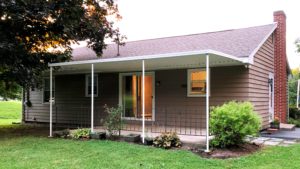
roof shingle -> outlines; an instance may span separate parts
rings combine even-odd
[[[171,53],[193,51],[201,50],[205,50],[209,49],[221,52],[238,57],[248,57],[259,45],[265,38],[276,26],[276,24],[270,24],[266,25],[239,29],[235,29],[222,31],[187,35],[152,39],[126,42],[125,46],[120,46],[120,56],[117,56],[117,44],[109,44],[103,52],[102,58],[109,58],[122,57],[137,56],[150,55]],[[74,61],[96,59],[98,58],[93,50],[86,47],[82,47],[78,48],[74,48],[72,55]]]

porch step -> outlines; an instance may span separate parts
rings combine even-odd
[[[279,129],[272,128],[268,128],[266,131],[267,134],[272,134],[278,132]]]
[[[295,125],[294,124],[290,124],[280,123],[280,130],[288,131],[292,131],[295,130]]]

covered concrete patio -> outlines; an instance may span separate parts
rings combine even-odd
[[[49,64],[50,68],[50,98],[52,98],[53,68],[57,67],[61,68],[54,72],[56,75],[67,74],[90,73],[92,84],[91,88],[94,89],[94,73],[96,72],[100,73],[105,72],[141,72],[142,76],[142,96],[145,97],[145,72],[150,71],[175,69],[204,68],[206,73],[206,92],[209,93],[205,95],[205,128],[204,126],[205,134],[206,151],[209,151],[209,110],[210,106],[209,102],[210,87],[210,67],[227,66],[248,65],[250,61],[243,58],[239,58],[220,52],[209,50],[205,50],[201,51],[195,51],[176,53],[172,53],[156,55],[152,55],[129,57],[125,57],[101,59],[81,61],[74,61],[62,63],[55,63]],[[143,143],[146,136],[146,128],[145,105],[145,99],[143,98],[142,109],[142,114],[140,122],[140,128],[138,132],[141,132],[142,139]],[[94,95],[91,91],[90,125],[91,131],[95,133],[94,116]],[[50,136],[52,136],[52,127],[53,119],[52,121],[53,111],[53,99],[50,99]],[[203,137],[197,136],[181,136],[183,139],[188,138],[187,140],[192,140],[202,142]]]

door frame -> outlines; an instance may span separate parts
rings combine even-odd
[[[152,109],[152,119],[145,119],[145,121],[155,121],[155,72],[151,71],[152,72],[145,72],[145,75],[151,75],[152,77]],[[122,78],[123,76],[134,75],[141,75],[142,77],[142,72],[130,72],[128,73],[119,73],[119,106],[123,107],[122,100],[122,89],[123,83]],[[123,119],[128,120],[136,120],[141,121],[142,119],[143,118],[129,117],[124,117],[122,116]]]
[[[268,113],[269,117],[269,122],[272,122],[274,119],[274,75],[273,73],[269,73],[268,90],[269,90],[268,95],[269,108],[268,112],[269,114]],[[272,79],[272,81],[270,84],[270,80]],[[272,82],[272,87],[271,85]]]

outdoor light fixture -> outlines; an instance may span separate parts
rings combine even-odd
[[[156,86],[160,86],[161,84],[161,82],[160,81],[156,81]]]
[[[271,92],[273,89],[273,79],[271,77],[269,80],[268,78],[268,83],[271,87]]]

